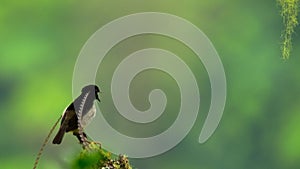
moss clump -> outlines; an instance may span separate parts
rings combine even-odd
[[[284,30],[282,34],[282,47],[281,45],[282,55],[283,59],[288,59],[290,55],[292,47],[292,36],[294,32],[295,28],[298,24],[298,20],[299,4],[299,0],[277,0],[281,8],[281,12],[280,13],[283,19],[284,26]]]
[[[97,144],[93,142],[89,144],[87,148],[83,149],[80,154],[74,161],[72,165],[72,169],[132,169],[132,168],[127,157],[123,155],[119,155],[119,157],[115,159],[111,158],[111,153],[103,149]]]

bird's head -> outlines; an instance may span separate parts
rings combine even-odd
[[[88,93],[95,94],[95,98],[100,102],[100,98],[99,98],[98,94],[100,91],[99,87],[95,85],[88,85],[84,87],[83,87],[81,91],[83,93]]]

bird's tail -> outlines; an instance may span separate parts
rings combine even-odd
[[[54,144],[60,144],[61,143],[65,133],[65,130],[61,127],[55,137],[52,142]]]

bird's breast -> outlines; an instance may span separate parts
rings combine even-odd
[[[84,127],[88,125],[95,116],[96,114],[96,108],[94,104],[93,105],[92,107],[82,118],[81,124],[83,128]]]

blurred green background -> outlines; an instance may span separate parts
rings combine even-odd
[[[299,36],[295,36],[291,58],[287,61],[280,60],[280,35],[283,28],[276,0],[230,1],[221,0],[211,1],[188,0],[183,2],[151,0],[146,2],[138,0],[124,1],[101,1],[97,0],[85,1],[5,1],[0,1],[0,117],[1,121],[0,158],[1,168],[32,168],[36,154],[45,136],[72,98],[72,74],[76,59],[82,47],[89,37],[102,26],[117,18],[133,13],[150,11],[170,13],[189,20],[203,31],[213,43],[223,62],[227,79],[227,102],[222,120],[213,136],[204,144],[198,144],[198,137],[210,103],[210,86],[205,68],[192,52],[179,42],[166,37],[151,35],[143,35],[130,38],[114,47],[100,66],[97,76],[97,81],[104,92],[101,110],[109,122],[122,133],[137,136],[153,135],[166,129],[176,117],[180,101],[178,88],[173,79],[167,75],[157,71],[145,71],[133,81],[130,92],[132,101],[137,108],[143,110],[150,106],[147,101],[148,93],[154,88],[162,88],[168,97],[168,104],[164,114],[158,122],[160,127],[152,130],[153,123],[140,127],[121,118],[113,106],[109,95],[111,76],[114,67],[127,55],[137,50],[150,47],[156,47],[169,50],[181,57],[191,68],[197,78],[201,94],[201,106],[196,123],[189,134],[179,145],[168,152],[156,157],[144,159],[132,159],[133,166],[144,169],[161,168],[193,168],[213,169],[226,168],[230,169],[293,168],[300,168],[300,137],[299,133],[300,109],[300,76],[298,76],[300,59]],[[61,146],[47,145],[38,168],[67,168],[80,150],[77,140],[69,133]]]

